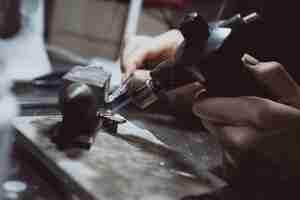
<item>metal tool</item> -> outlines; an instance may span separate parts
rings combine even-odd
[[[132,79],[132,75],[130,75],[121,85],[120,87],[119,87],[110,95],[108,97],[107,103],[110,103],[116,100],[118,97],[123,95],[128,92],[128,85],[129,83]]]
[[[99,119],[101,124],[101,128],[106,131],[113,134],[116,134],[118,130],[118,125],[121,124],[125,123],[127,120],[121,116],[119,115],[114,114],[112,111],[108,110],[107,110],[103,112],[98,112],[98,119]]]
[[[62,150],[71,148],[75,148],[90,149],[93,144],[95,140],[96,134],[99,129],[105,130],[111,133],[117,133],[118,125],[127,121],[124,118],[108,111],[98,111],[97,104],[97,98],[95,93],[93,89],[88,85],[80,82],[76,82],[68,85],[62,88],[60,92],[59,99],[59,107],[63,117],[62,122],[58,124],[53,133],[51,139],[56,144],[58,148]]]
[[[86,84],[77,82],[69,85],[63,88],[60,92],[59,99],[60,109],[63,116],[62,122],[58,125],[57,129],[53,131],[52,140],[57,146],[60,149],[64,149],[77,147],[87,149],[91,147],[95,138],[98,125],[97,112],[97,102],[96,97],[91,88]]]
[[[59,107],[64,119],[53,132],[52,141],[57,144],[59,149],[77,148],[90,149],[95,140],[96,134],[98,129],[103,129],[111,133],[117,133],[118,125],[127,121],[123,118],[118,116],[108,110],[99,111],[99,106],[103,104],[107,99],[109,85],[111,74],[107,72],[98,66],[88,66],[84,67],[79,66],[75,67],[63,77],[63,84],[59,94]]]
[[[150,73],[151,79],[147,81],[140,89],[128,95],[128,94],[118,97],[123,100],[112,110],[117,111],[131,102],[133,102],[143,109],[147,107],[160,98],[167,98],[166,92],[196,81],[205,85],[210,95],[215,96],[232,96],[249,95],[262,96],[266,95],[260,89],[252,75],[242,66],[241,58],[245,51],[244,40],[251,36],[248,27],[253,28],[252,24],[260,23],[260,18],[257,13],[253,13],[245,17],[241,17],[239,14],[227,20],[214,24],[208,24],[201,16],[196,13],[192,13],[187,15],[181,24],[180,30],[185,39],[178,49],[174,58],[169,59],[163,62],[156,67]],[[252,26],[248,26],[250,23]]]

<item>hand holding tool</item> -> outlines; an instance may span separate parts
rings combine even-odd
[[[146,108],[159,98],[167,98],[166,93],[171,90],[190,83],[198,81],[205,85],[210,96],[241,96],[246,95],[263,96],[265,95],[263,91],[252,76],[242,64],[241,59],[246,50],[245,41],[251,35],[247,24],[258,23],[260,18],[257,13],[253,13],[245,17],[241,17],[239,14],[227,20],[212,24],[208,24],[201,16],[196,13],[191,13],[185,17],[179,28],[184,37],[184,42],[178,47],[175,57],[165,61],[160,64],[150,73],[151,79],[146,82],[143,87],[127,96],[121,105],[116,109],[119,109],[130,102],[133,102],[142,108]]]

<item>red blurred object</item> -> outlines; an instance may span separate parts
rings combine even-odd
[[[146,0],[144,1],[146,5],[157,6],[169,6],[173,7],[178,8],[178,9],[183,8],[184,4],[187,1],[185,0]]]

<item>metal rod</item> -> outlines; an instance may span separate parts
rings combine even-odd
[[[245,24],[248,24],[259,19],[260,17],[261,16],[257,13],[256,12],[252,13],[244,17],[243,20]]]
[[[124,33],[124,38],[126,38],[135,35],[137,31],[138,27],[138,23],[140,14],[142,10],[143,0],[130,0],[129,9],[128,14],[126,27]]]

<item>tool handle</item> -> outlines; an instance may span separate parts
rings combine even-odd
[[[222,26],[231,27],[226,29],[233,30],[225,33],[223,27],[205,26],[204,20],[199,15],[190,15],[184,22],[180,29],[186,39],[179,47],[174,58],[172,58],[158,65],[150,74],[155,87],[158,91],[163,89],[168,90],[176,88],[195,81],[198,81],[206,85],[208,92],[211,96],[247,96],[251,95],[260,96],[266,96],[263,88],[255,79],[249,71],[242,64],[241,59],[247,48],[245,40],[250,37],[254,26],[247,27],[247,24],[258,19],[258,15],[255,13],[243,18],[239,15],[229,19],[227,22],[223,22]],[[199,34],[194,30],[200,30],[204,34]],[[209,33],[208,38],[206,33]]]
[[[243,96],[251,96],[268,97],[270,96],[266,91],[263,85],[257,82],[256,78],[253,75],[243,64],[241,60],[242,56],[246,53],[251,53],[246,49],[248,49],[246,40],[252,37],[252,32],[258,30],[257,27],[260,27],[261,23],[260,21],[255,22],[257,23],[252,23],[251,26],[246,24],[242,24],[229,35],[224,42],[221,47],[215,52],[209,55],[196,66],[198,66],[198,70],[202,73],[206,80],[205,84],[207,88],[208,92],[211,96],[222,96],[226,97]]]
[[[174,58],[171,58],[163,62],[156,67],[150,74],[151,75],[154,87],[157,91],[162,89],[167,90],[173,89],[198,80],[186,69],[196,64],[201,56],[201,52],[205,46],[210,34],[210,28],[206,21],[202,17],[196,13],[190,13],[182,21],[179,29],[184,37],[184,41],[180,45],[177,50]]]

